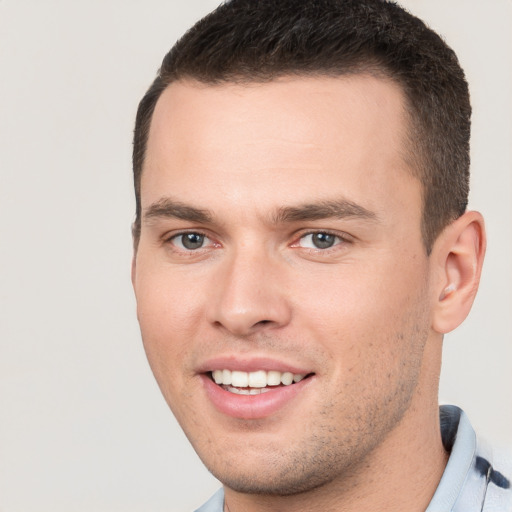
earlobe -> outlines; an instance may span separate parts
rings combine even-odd
[[[448,333],[462,323],[470,311],[478,288],[485,251],[486,241],[484,222],[480,212],[466,212],[446,228],[437,239],[432,252],[433,262],[437,266],[434,295],[435,299],[433,322],[433,329],[437,332],[443,334]]]

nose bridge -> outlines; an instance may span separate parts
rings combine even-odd
[[[233,334],[241,336],[250,334],[259,329],[282,326],[290,320],[290,309],[286,299],[279,259],[276,255],[266,249],[263,244],[247,243],[234,248],[223,261],[216,280],[217,290],[211,312],[212,316],[211,320],[217,325],[221,325]]]

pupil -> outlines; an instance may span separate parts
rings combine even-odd
[[[188,233],[183,235],[182,236],[182,243],[184,247],[191,250],[200,248],[203,244],[204,240],[204,236],[200,234],[196,233]]]
[[[333,246],[335,240],[335,236],[327,233],[315,233],[312,237],[313,244],[318,248],[322,249],[329,248]]]

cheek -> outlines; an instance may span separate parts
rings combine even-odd
[[[167,272],[151,272],[143,269],[137,277],[136,286],[137,311],[144,347],[151,367],[161,387],[167,380],[169,385],[180,380],[184,369],[188,368],[187,357],[190,347],[186,340],[191,340],[191,335],[197,328],[200,316],[198,302],[198,298],[202,296],[198,291],[174,278]],[[168,378],[170,374],[174,375],[172,379]]]
[[[147,265],[138,270],[136,283],[137,312],[141,327],[153,336],[160,334],[166,337],[179,335],[197,323],[199,316],[198,310],[200,306],[199,301],[203,294],[198,288],[199,279],[188,279],[186,275],[173,269],[165,268],[165,265]]]
[[[160,286],[156,285],[142,290],[137,296],[137,309],[143,344],[148,361],[157,383],[168,405],[180,423],[180,419],[193,411],[186,412],[191,401],[189,395],[194,388],[190,384],[193,373],[191,369],[188,339],[190,330],[190,316],[186,314],[189,308],[185,305],[178,295],[168,292],[164,286]]]
[[[316,331],[316,337],[333,358],[342,362],[344,371],[358,373],[357,369],[363,367],[371,372],[372,366],[381,367],[381,373],[385,373],[387,365],[393,371],[399,371],[400,362],[422,337],[428,323],[426,313],[426,289],[425,269],[418,266],[408,268],[400,267],[389,260],[388,265],[360,268],[340,268],[328,278],[320,279],[316,276],[302,285],[301,289],[310,292],[297,294],[296,308],[303,308],[298,317],[305,319],[303,328]]]

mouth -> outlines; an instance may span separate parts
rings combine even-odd
[[[258,370],[249,372],[225,369],[219,369],[209,372],[210,379],[224,390],[237,395],[260,395],[279,388],[288,387],[298,383],[312,376],[314,374],[296,373],[288,372]]]

